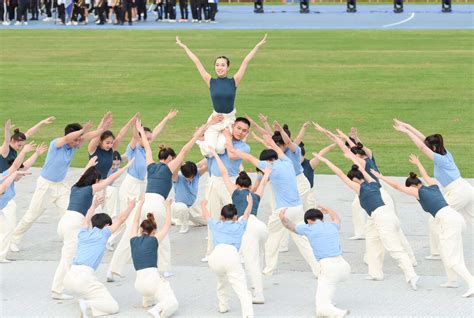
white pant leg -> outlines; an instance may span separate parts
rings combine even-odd
[[[118,304],[108,291],[104,285],[98,281],[94,274],[94,270],[88,266],[78,265],[72,265],[65,278],[64,281],[65,288],[80,298],[85,299],[91,308],[92,314],[94,317],[98,316],[111,315],[116,313],[120,310]]]
[[[435,218],[430,214],[428,216],[429,234],[430,252],[431,255],[440,255],[440,250],[439,243],[440,245],[439,238],[439,227],[435,221]]]
[[[242,312],[242,317],[253,317],[253,307],[251,295],[247,288],[245,273],[240,262],[240,257],[237,250],[234,246],[223,244],[218,244],[209,257],[209,267],[218,275],[218,296],[220,308],[228,308],[228,302],[229,296],[227,291],[229,283],[240,300]],[[222,280],[227,279],[228,284]]]
[[[448,185],[445,189],[445,193],[444,195],[447,202],[453,209],[457,211],[463,215],[465,219],[467,224],[472,227],[474,223],[474,187],[468,182],[462,178],[459,178]]]
[[[333,305],[333,299],[336,289],[338,283],[346,279],[350,274],[350,266],[341,255],[337,257],[333,257],[320,260],[320,272],[317,285],[316,298],[316,312],[318,317],[322,316],[327,317],[341,317],[345,314],[344,310],[338,308]]]
[[[311,188],[310,184],[308,180],[305,176],[304,173],[302,173],[297,176],[296,175],[297,189],[300,197],[303,204],[303,209],[305,213],[309,208],[311,208],[308,203],[308,195],[310,194]]]
[[[0,212],[0,262],[7,259],[7,255],[9,251],[10,242],[16,223],[16,203],[12,198],[8,203]]]
[[[207,225],[207,221],[202,217],[202,209],[199,202],[196,199],[196,201],[188,210],[189,216],[189,220],[198,226],[203,226]]]
[[[440,231],[439,235],[440,239],[440,246],[441,256],[447,270],[449,280],[452,281],[456,278],[451,272],[453,272],[465,280],[469,287],[469,288],[474,287],[474,278],[465,265],[462,238],[462,232],[466,225],[462,215],[450,207],[446,207],[437,212],[435,219],[439,225]]]
[[[308,209],[315,208],[317,208],[316,191],[315,187],[311,187],[309,192],[307,196],[307,201],[306,199]]]
[[[208,202],[207,208],[210,214],[210,218],[219,219],[222,207],[228,204],[233,203],[231,197],[227,190],[223,181],[222,177],[216,177],[213,176],[209,177],[206,192],[206,198]],[[206,255],[210,255],[213,249],[212,233],[208,228],[208,242]]]
[[[265,242],[268,236],[268,232],[265,224],[253,215],[250,215],[248,221],[246,230],[242,238],[241,249],[240,248],[245,264],[245,269],[250,275],[251,281],[256,293],[263,292],[263,287],[260,258],[260,248]]]
[[[366,239],[367,263],[368,263],[368,274],[373,278],[378,280],[382,280],[384,276],[383,272],[383,268],[384,256],[385,250],[383,245],[376,225],[372,217],[368,217],[367,220],[365,229]]]
[[[399,221],[394,212],[388,206],[381,206],[372,213],[372,217],[379,235],[381,241],[384,247],[397,262],[404,273],[407,282],[416,276],[413,266],[408,254],[400,240],[400,234],[399,236],[400,228]]]
[[[363,238],[365,235],[365,227],[367,214],[365,210],[362,208],[360,204],[358,195],[356,195],[353,201],[351,206],[352,216],[352,221],[354,229],[354,236]]]
[[[94,199],[98,197],[100,197],[104,198],[104,202],[102,204],[96,211],[96,213],[105,213],[109,215],[112,219],[116,217],[117,215],[117,207],[118,203],[117,199],[118,193],[118,189],[112,186],[108,186],[108,187],[99,192],[95,194]]]
[[[66,183],[62,182],[57,182],[59,183],[54,183],[52,187],[51,186],[52,191],[51,196],[53,202],[56,206],[57,210],[59,213],[60,217],[62,217],[66,211],[69,204],[70,190],[70,188]]]
[[[63,242],[63,246],[61,252],[61,257],[54,276],[51,290],[56,293],[61,294],[64,290],[64,286],[63,281],[72,264],[72,262],[76,253],[78,239],[77,239],[79,231],[85,217],[81,213],[74,211],[67,211],[60,220],[58,226],[58,233]]]
[[[189,229],[189,211],[188,213],[189,208],[184,203],[180,202],[173,202],[171,207],[172,215],[173,217],[178,219],[181,225],[181,230],[183,231]]]
[[[208,157],[210,156],[209,146],[215,149],[216,153],[221,154],[225,153],[225,138],[223,134],[222,135],[222,130],[232,125],[235,120],[236,111],[235,110],[228,114],[219,114],[214,111],[208,119],[208,123],[214,115],[223,115],[224,119],[222,121],[211,126],[205,131],[204,136],[204,140],[200,144],[200,149],[203,156]]]

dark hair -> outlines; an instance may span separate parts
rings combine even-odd
[[[11,136],[10,140],[17,142],[25,141],[27,138],[25,134],[19,131],[21,130],[17,128],[17,129],[14,130],[14,134]]]
[[[65,135],[67,135],[73,132],[81,130],[83,128],[81,124],[77,123],[71,123],[73,124],[68,124],[65,128]]]
[[[96,227],[100,229],[102,229],[107,225],[112,225],[112,220],[110,216],[108,214],[104,213],[97,213],[91,218],[92,227]]]
[[[441,134],[434,134],[426,137],[424,142],[425,142],[426,147],[427,146],[436,153],[443,155],[445,155],[447,152],[444,146],[444,143],[443,138]]]
[[[357,140],[352,137],[349,137],[349,138],[352,142],[354,144],[358,147],[363,148],[363,144],[361,142],[355,141]],[[345,143],[346,147],[351,148],[350,144],[346,141]]]
[[[259,157],[259,160],[264,161],[273,161],[278,159],[278,155],[277,152],[272,149],[264,149],[261,153]]]
[[[157,225],[153,213],[148,213],[146,219],[141,222],[140,227],[142,230],[143,235],[150,235],[153,231],[157,229]]]
[[[114,139],[115,139],[115,137],[112,131],[108,130],[104,131],[100,136],[100,141],[103,141],[108,138],[111,137]]]
[[[158,158],[160,160],[165,160],[170,156],[173,158],[177,157],[176,156],[176,154],[172,148],[166,147],[164,145],[160,145],[159,149]]]
[[[354,146],[350,148],[351,152],[354,154],[363,156],[367,156],[367,155],[363,148],[359,146]]]
[[[228,58],[225,56],[218,56],[215,60],[214,64],[216,63],[218,59],[225,59],[226,61],[227,66],[230,66],[230,62],[229,58]]]
[[[143,128],[146,134],[146,132],[148,132],[152,133],[151,129],[148,127],[143,127]],[[139,133],[138,134],[141,138],[141,133]]]
[[[284,124],[282,128],[283,128],[283,129],[289,137],[291,137],[291,133],[289,129],[289,126],[286,124]]]
[[[243,117],[237,117],[234,122],[234,123],[241,122],[249,126],[250,128],[251,124],[250,122],[247,118]]]
[[[418,178],[416,173],[412,172],[410,172],[409,175],[410,176],[406,179],[405,184],[406,187],[409,187],[413,185],[418,186],[416,185],[422,184],[421,180]]]
[[[362,180],[366,180],[365,179],[362,172],[359,169],[358,165],[354,164],[353,166],[352,164],[351,170],[347,173],[347,177],[351,180],[352,180],[355,178]]]
[[[94,184],[99,180],[101,179],[101,175],[99,171],[97,170],[95,166],[94,167],[90,167],[82,174],[80,178],[74,186],[79,187],[81,187],[90,186]]]
[[[318,209],[314,209],[314,208],[306,211],[304,215],[304,221],[307,225],[308,224],[308,220],[314,221],[319,220],[323,220],[323,213]]]
[[[301,156],[305,156],[306,153],[305,146],[304,142],[300,142],[299,146],[301,150]]]
[[[192,178],[196,176],[198,172],[198,171],[197,167],[195,163],[190,161],[186,161],[181,167],[180,170],[182,174],[185,178]]]
[[[232,220],[237,214],[237,210],[234,204],[226,204],[221,210],[221,215],[224,219],[225,220]]]
[[[252,184],[252,181],[248,174],[244,171],[241,171],[238,176],[236,180],[236,184],[243,188],[250,188]]]
[[[264,171],[263,171],[257,167],[256,168],[257,175],[258,174],[264,175]]]
[[[122,161],[122,158],[119,152],[118,151],[114,151],[113,154],[113,160],[117,160]]]
[[[281,134],[279,131],[275,131],[272,137],[272,139],[277,145],[281,145],[284,146],[285,144],[285,143]]]

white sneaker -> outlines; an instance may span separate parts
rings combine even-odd
[[[474,286],[472,287],[470,287],[467,292],[462,295],[463,298],[467,298],[470,297],[474,295]]]
[[[90,305],[88,303],[85,299],[79,299],[78,301],[81,312],[81,317],[83,318],[87,318],[91,317],[89,314]]]
[[[411,287],[415,292],[417,289],[417,284],[420,278],[419,276],[416,276],[409,281]]]
[[[229,310],[228,306],[223,306],[219,305],[219,310],[218,308],[219,313],[227,313]]]
[[[110,251],[114,251],[115,249],[114,244],[112,243],[106,243],[106,249]]]
[[[188,231],[189,233],[189,228],[184,228],[186,229],[180,229],[178,233],[183,234],[187,233]]]
[[[13,261],[6,259],[2,259],[1,258],[0,263],[5,263],[3,264],[7,263],[11,263]]]
[[[78,23],[77,21],[73,21],[72,23],[75,27],[76,25],[77,27]]]
[[[255,292],[252,299],[252,303],[255,304],[264,304],[265,301],[264,298],[263,292]]]
[[[366,280],[378,281],[382,281],[382,279],[373,277],[369,275],[364,278]]]
[[[149,310],[148,309],[148,313],[153,317],[156,318],[160,318],[161,310],[160,304],[158,304],[156,305]]]
[[[107,271],[106,278],[107,282],[114,282],[115,280],[114,275],[111,271]]]
[[[16,21],[14,25],[17,26],[22,24],[22,22],[18,21]]]
[[[441,259],[440,255],[431,255],[433,254],[426,256],[425,259],[428,260],[441,260]]]
[[[207,263],[208,262],[208,258],[206,255],[205,257],[201,259],[201,262]]]
[[[10,250],[13,252],[19,252],[20,250],[17,244],[13,243],[10,243]]]
[[[27,21],[23,21],[25,22],[22,22],[22,26],[23,25],[27,26],[28,25]]]
[[[53,20],[53,18],[51,17],[47,17],[43,19],[43,22],[48,22]]]
[[[356,235],[351,237],[347,238],[350,240],[365,240],[365,237],[364,236],[360,236]]]
[[[219,22],[216,21],[210,21],[211,24],[215,24]]]
[[[3,23],[2,21],[2,25],[6,26],[10,25],[10,22],[8,21],[4,21]]]
[[[59,300],[70,300],[74,299],[74,297],[70,295],[63,293],[60,294],[55,292],[52,292],[52,296],[51,294],[52,299]]]
[[[458,288],[459,286],[457,282],[449,281],[448,282],[441,284],[440,287],[447,288]]]
[[[164,278],[168,278],[174,276],[174,273],[170,272],[163,272],[163,276]]]
[[[70,21],[66,23],[67,26],[71,26],[74,24]]]
[[[289,251],[289,248],[288,247],[282,248],[280,246],[279,251],[279,253],[285,253]]]

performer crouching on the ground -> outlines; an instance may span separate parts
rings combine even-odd
[[[112,219],[106,213],[101,213],[93,215],[96,208],[100,205],[100,201],[96,200],[88,211],[84,219],[78,235],[78,241],[76,253],[73,264],[64,279],[64,283],[65,289],[78,296],[82,317],[90,317],[89,310],[94,317],[115,314],[120,310],[117,302],[108,291],[106,287],[95,277],[94,272],[98,267],[102,259],[107,241],[111,234],[119,228],[122,223],[126,220],[130,213],[134,208],[137,200],[134,198],[128,200],[128,206],[119,216],[116,222],[112,223]]]
[[[376,171],[372,172],[378,177],[394,188],[409,195],[414,196],[419,202],[424,211],[430,214],[430,217],[434,218],[435,225],[439,230],[439,244],[441,256],[449,280],[440,287],[455,288],[458,286],[457,281],[458,276],[464,279],[468,285],[468,291],[461,296],[466,297],[474,296],[474,277],[468,270],[465,265],[463,249],[462,232],[465,228],[466,223],[460,213],[448,205],[435,180],[429,176],[416,155],[410,155],[410,162],[418,168],[422,177],[428,186],[424,185],[415,173],[411,172],[409,177],[407,178],[404,186],[393,180],[382,175]]]
[[[316,297],[316,313],[317,317],[345,317],[350,311],[339,309],[333,305],[333,299],[336,289],[337,284],[342,281],[347,279],[350,273],[350,266],[342,256],[342,251],[340,241],[340,226],[341,222],[336,212],[321,205],[319,209],[311,209],[305,212],[304,219],[305,224],[300,224],[296,225],[289,220],[285,216],[286,209],[281,210],[279,216],[283,225],[289,230],[297,234],[306,236],[310,242],[314,255],[319,263],[320,267],[320,272],[318,278]],[[328,214],[331,218],[330,222],[324,221],[324,214]]]
[[[259,184],[259,186],[255,192],[251,192],[252,182],[246,171],[241,171],[234,184],[230,178],[225,167],[218,154],[214,150],[210,150],[217,163],[227,189],[232,198],[232,202],[237,210],[237,214],[239,219],[243,216],[248,204],[246,199],[249,194],[252,196],[253,205],[251,210],[251,214],[248,219],[248,224],[242,239],[241,251],[245,264],[245,269],[249,272],[254,292],[252,302],[255,304],[264,304],[264,299],[260,257],[263,252],[265,243],[268,237],[268,231],[266,225],[257,218],[257,214],[258,208],[271,172],[271,167],[269,166],[264,169],[264,175]]]
[[[137,273],[135,284],[135,288],[143,297],[143,307],[155,306],[148,311],[153,317],[162,318],[170,317],[178,308],[178,302],[172,289],[169,283],[159,274],[157,266],[158,256],[157,254],[159,242],[168,234],[171,224],[171,199],[165,200],[166,212],[166,218],[163,226],[158,233],[154,215],[155,214],[146,212],[146,218],[139,224],[141,218],[143,206],[145,199],[143,195],[139,203],[132,227],[132,236],[130,240],[132,258],[135,269]]]
[[[208,222],[208,226],[212,234],[214,248],[208,259],[209,266],[213,272],[215,272],[218,280],[217,287],[218,309],[220,313],[225,313],[229,311],[229,284],[230,284],[240,300],[242,313],[242,317],[246,318],[253,317],[253,311],[252,298],[247,286],[245,273],[240,262],[239,250],[247,225],[247,221],[252,210],[253,204],[252,194],[247,194],[247,207],[243,215],[241,221],[237,220],[237,209],[232,203],[222,207],[220,220],[210,218],[206,200],[202,201],[202,211],[204,219]]]

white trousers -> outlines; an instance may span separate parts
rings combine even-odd
[[[82,265],[72,265],[65,278],[64,281],[65,288],[75,294],[78,298],[85,299],[91,308],[92,314],[94,317],[98,316],[111,315],[116,313],[120,310],[118,304],[108,291],[104,284],[98,281],[94,274],[94,270],[91,267]]]
[[[0,262],[7,260],[7,255],[9,251],[10,242],[16,223],[16,203],[12,198],[8,203],[0,212]]]
[[[231,113],[225,114],[221,114],[214,111],[208,119],[208,123],[214,115],[223,115],[224,119],[222,121],[211,126],[205,131],[204,136],[204,140],[200,144],[200,149],[203,156],[208,157],[211,155],[209,150],[209,146],[215,149],[216,153],[221,154],[225,153],[225,137],[221,131],[234,123],[236,118],[236,110],[234,109]]]
[[[98,197],[100,197],[104,198],[104,200],[103,204],[99,206],[95,213],[104,213],[108,214],[111,218],[115,218],[118,214],[117,210],[118,204],[118,192],[117,188],[112,186],[108,186],[108,187],[99,192],[95,194],[94,199]]]
[[[269,218],[267,226],[269,234],[265,247],[265,259],[266,265],[263,271],[264,274],[271,275],[276,270],[278,259],[281,241],[285,234],[289,231],[283,226],[279,217],[279,213],[282,209],[278,209],[273,211]],[[299,235],[290,231],[290,235],[302,256],[310,266],[315,276],[317,276],[319,272],[319,266],[313,254],[312,249],[308,240],[306,237]],[[298,224],[302,222],[304,218],[304,214],[303,207],[301,205],[294,207],[288,207],[286,211],[286,217],[295,224]]]
[[[217,274],[217,296],[219,303],[219,307],[221,311],[229,307],[228,303],[230,298],[229,291],[229,285],[231,286],[241,302],[242,318],[253,317],[253,310],[252,297],[247,287],[245,273],[240,262],[240,256],[235,246],[224,244],[217,245],[209,256],[208,261],[209,266],[213,272]]]
[[[222,207],[228,204],[232,204],[232,199],[229,193],[226,188],[222,177],[210,176],[208,180],[206,191],[206,198],[208,202],[207,207],[211,218],[218,220],[220,217]],[[212,233],[208,228],[208,243],[207,248],[206,255],[210,255],[213,249]]]
[[[341,255],[336,257],[324,258],[319,261],[320,267],[320,271],[317,284],[316,299],[316,309],[317,317],[340,317],[346,312],[343,310],[338,308],[333,305],[333,299],[336,289],[338,283],[347,279],[350,274],[350,266]]]
[[[466,226],[465,220],[463,219],[462,215],[449,206],[447,206],[436,213],[435,221],[439,229],[439,243],[441,256],[448,278],[448,282],[456,282],[458,276],[465,280],[469,287],[469,288],[474,287],[474,278],[466,267],[464,259],[462,236],[462,232]]]
[[[169,317],[178,310],[178,302],[174,293],[168,281],[161,277],[157,268],[154,267],[138,270],[135,282],[135,288],[143,296],[143,307],[149,307],[159,302],[161,309],[160,317],[164,318]]]
[[[61,257],[54,276],[51,290],[56,293],[61,294],[64,290],[64,279],[72,264],[77,249],[78,235],[85,216],[76,211],[67,210],[58,223],[57,231],[60,238],[63,242],[63,246],[61,252]]]
[[[404,273],[407,282],[416,276],[412,263],[409,256],[404,247],[400,238],[400,223],[394,211],[389,207],[385,205],[376,209],[367,220],[366,227],[366,246],[368,257],[368,267],[369,275],[376,279],[383,279],[383,268],[384,254],[385,248],[398,263],[398,265]]]
[[[15,228],[11,242],[15,244],[19,245],[27,231],[33,224],[44,212],[46,208],[46,203],[51,200],[56,206],[61,217],[65,213],[69,200],[70,189],[66,183],[62,182],[52,182],[47,180],[40,176],[37,181],[36,188],[27,211]]]
[[[263,286],[262,277],[261,256],[263,256],[264,249],[264,245],[268,237],[268,231],[266,225],[255,216],[250,214],[248,221],[246,230],[242,238],[240,252],[243,257],[246,271],[249,273],[251,281],[251,285],[255,290],[256,293],[263,292]]]
[[[181,202],[173,202],[171,209],[172,209],[172,216],[178,219],[181,226],[182,231],[189,229],[189,221],[193,222],[198,225],[207,225],[207,223],[202,216],[201,208],[197,201],[193,206],[189,207],[185,204]]]
[[[120,213],[126,209],[128,204],[128,198],[139,198],[142,193],[144,192],[145,188],[145,181],[140,180],[132,176],[127,173],[119,189],[119,205]],[[111,243],[115,242],[121,234],[125,232],[126,226],[126,221],[119,228],[119,229],[112,234],[107,242]]]

